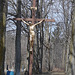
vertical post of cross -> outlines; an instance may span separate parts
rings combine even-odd
[[[32,48],[32,53],[30,53],[30,58],[29,71],[29,75],[32,75],[32,71],[33,61],[33,46]],[[36,23],[35,22],[35,9],[32,9],[32,24]],[[36,0],[33,0],[33,8],[35,8],[36,4]]]
[[[35,9],[32,9],[32,20],[33,18],[32,22],[34,25],[35,21],[35,12],[36,0],[33,0],[33,8]]]

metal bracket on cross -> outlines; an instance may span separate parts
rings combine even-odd
[[[37,7],[32,7],[29,9],[33,10],[37,10]]]

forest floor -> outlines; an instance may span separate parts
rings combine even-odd
[[[66,73],[62,71],[58,72],[59,71],[55,72],[54,71],[52,72],[48,72],[50,73],[45,72],[47,73],[37,74],[32,74],[35,75],[66,75]]]
[[[46,73],[42,73],[42,74],[33,74],[33,75],[66,75],[65,72],[46,72]],[[25,75],[24,73],[20,75]],[[26,75],[27,75],[27,74]]]
[[[51,73],[47,73],[39,74],[35,74],[36,75],[67,75],[63,72],[53,72]],[[34,75],[34,74],[33,74],[33,75]]]

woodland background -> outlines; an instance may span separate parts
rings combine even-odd
[[[75,75],[75,39],[75,32],[74,34],[75,28],[75,0],[36,0],[36,5],[37,9],[36,14],[36,18],[42,18],[55,19],[55,22],[44,22],[41,24],[37,26],[36,25],[35,31],[36,35],[35,33],[34,51],[34,58],[33,69],[33,73],[38,73],[54,71],[64,71],[68,74],[66,75]],[[29,53],[29,27],[22,22],[20,21],[16,21],[12,19],[15,18],[20,17],[25,18],[29,18],[33,16],[31,14],[32,12],[30,8],[32,5],[32,0],[0,0],[0,75],[4,75],[4,71],[7,67],[8,64],[8,68],[11,69],[15,70],[16,74],[16,75],[20,75],[20,72],[25,69],[28,70],[28,65],[29,65],[28,61]]]

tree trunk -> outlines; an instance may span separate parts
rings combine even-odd
[[[37,30],[37,56],[36,56],[38,59],[36,59],[37,67],[36,65],[37,71],[38,72],[39,72],[39,33],[38,32],[39,26],[38,24],[36,28]],[[36,14],[37,14],[36,18],[40,18],[40,15],[38,7],[39,5],[39,0],[36,0],[37,11]]]
[[[16,75],[20,75],[20,71],[21,59],[21,21],[17,21],[17,25],[16,34],[15,47],[15,73]],[[17,3],[18,4],[17,11],[17,17],[19,17],[20,19],[21,15],[21,0],[18,0]]]
[[[42,73],[42,64],[43,52],[43,41],[44,37],[43,32],[43,23],[41,24],[42,26],[40,26],[40,44],[39,57],[40,57],[39,64],[39,72]],[[42,18],[42,12],[43,0],[41,0],[40,3],[40,9],[41,7],[40,14],[40,18]]]
[[[5,11],[6,13],[5,8],[6,10],[5,5],[6,1],[4,0],[0,0],[0,75],[4,75],[4,65],[5,53],[5,25],[6,15]]]
[[[72,19],[71,24],[72,22],[72,33],[70,46],[70,53],[69,58],[71,69],[71,74],[74,75],[75,75],[75,5],[74,7],[75,3],[75,0],[73,0],[72,5],[73,5],[72,10],[72,14],[71,15]]]

